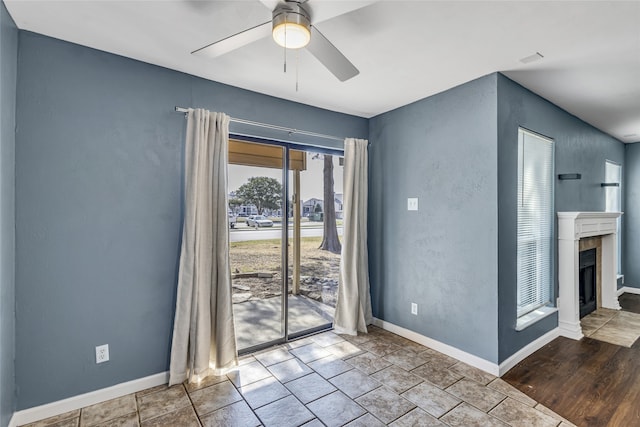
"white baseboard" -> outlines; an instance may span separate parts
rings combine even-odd
[[[499,365],[486,360],[461,350],[457,348],[385,321],[373,317],[373,324],[384,329],[440,352],[496,376],[502,376],[518,363],[559,336],[559,328],[553,329],[521,349]]]
[[[31,408],[15,412],[9,423],[8,427],[14,427],[31,423],[88,406],[160,385],[168,383],[169,375],[168,371],[146,377],[130,381],[80,395],[75,396],[62,400]]]
[[[428,347],[480,369],[493,375],[499,376],[499,367],[498,365],[449,345],[396,325],[373,317],[373,324],[381,328]]]
[[[499,376],[503,375],[511,369],[518,363],[536,351],[552,341],[560,335],[560,328],[555,328],[527,345],[511,356],[499,365]]]
[[[624,293],[636,294],[640,294],[640,288],[631,287],[627,286],[624,286],[618,290],[618,296],[619,296]]]

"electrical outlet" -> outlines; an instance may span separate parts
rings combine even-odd
[[[411,303],[411,314],[413,315],[417,315],[418,313],[418,305],[415,303]]]
[[[96,362],[97,364],[109,361],[109,348],[108,344],[104,344],[106,345],[101,345],[96,347],[95,349],[96,355]]]
[[[418,209],[418,198],[408,198],[407,201],[407,209],[410,211],[417,211]]]

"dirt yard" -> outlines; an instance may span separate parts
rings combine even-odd
[[[281,245],[279,239],[242,242],[231,242],[230,256],[233,279],[234,302],[241,302],[251,299],[262,299],[281,295]],[[318,249],[321,242],[321,237],[301,238],[301,294],[334,307],[337,294],[337,287],[339,272],[340,255]],[[292,274],[292,249],[289,245],[289,278]],[[252,277],[242,277],[249,273],[260,273],[259,277],[253,274],[248,274]],[[290,278],[289,287],[292,287]]]

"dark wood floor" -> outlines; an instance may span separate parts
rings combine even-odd
[[[611,426],[629,427],[640,426],[640,339],[630,348],[623,347],[587,338],[578,341],[559,337],[518,364],[502,378],[531,397],[578,426]],[[640,313],[640,295],[624,294],[619,299],[624,310]]]

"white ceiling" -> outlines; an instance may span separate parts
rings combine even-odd
[[[264,4],[275,4],[273,0],[203,1],[55,1],[4,0],[19,28],[35,32],[239,87],[307,104],[364,117],[371,117],[496,71],[500,72],[587,122],[624,142],[640,142],[640,0],[623,1],[388,1],[310,0],[316,27],[361,70],[355,78],[341,83],[307,52],[302,49],[298,59],[299,91],[295,90],[296,53],[288,54],[288,74],[283,74],[283,50],[268,37],[214,59],[189,54],[195,49],[270,19],[272,13]],[[539,51],[545,58],[528,64],[518,61]]]

